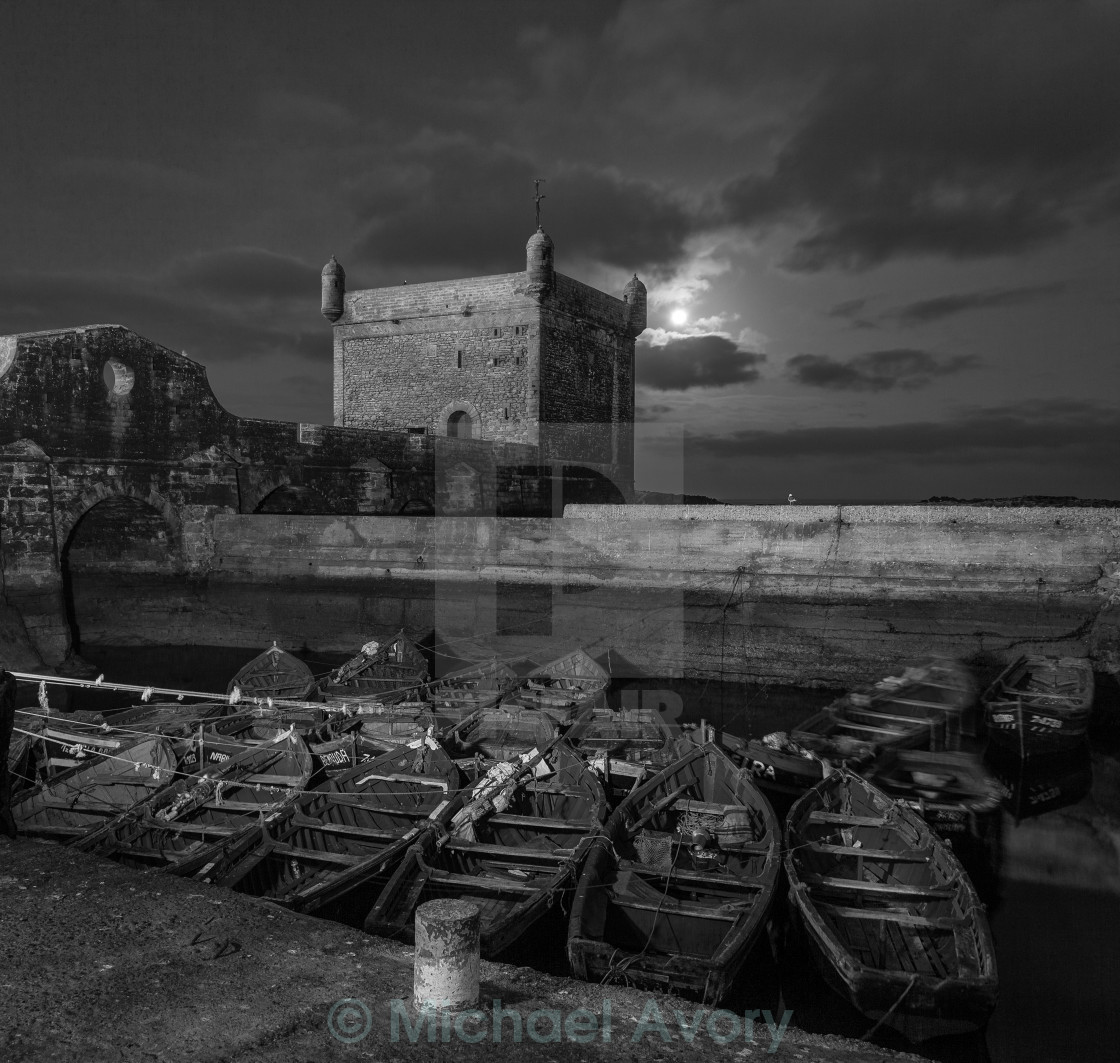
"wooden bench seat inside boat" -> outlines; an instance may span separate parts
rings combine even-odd
[[[889,820],[884,818],[864,816],[848,813],[838,813],[819,810],[815,810],[809,813],[808,819],[809,823],[825,823],[855,826],[884,827],[888,825]]]
[[[759,882],[729,876],[721,876],[711,873],[694,872],[681,869],[657,869],[636,861],[619,860],[620,869],[649,877],[668,878],[675,882],[746,892],[758,892],[764,888]]]
[[[445,849],[481,856],[494,856],[505,857],[511,855],[511,848],[507,846],[487,844],[454,838],[444,844]],[[519,860],[529,865],[530,858],[544,862],[555,863],[563,863],[571,859],[574,854],[573,849],[551,850],[547,851],[524,848],[519,848],[514,851]]]
[[[932,855],[932,848],[913,850],[890,850],[876,849],[814,841],[804,844],[803,848],[808,851],[841,856],[849,856],[878,861],[915,863],[926,863]]]
[[[591,827],[587,822],[575,822],[560,819],[532,816],[526,816],[503,813],[495,813],[484,818],[486,823],[499,826],[508,826],[525,827],[586,833]]]
[[[367,855],[340,854],[294,846],[284,843],[272,843],[269,851],[274,854],[312,861],[317,861],[340,864],[350,866],[358,863],[365,859],[369,859]]]
[[[540,886],[496,876],[490,876],[458,874],[431,868],[429,878],[432,883],[474,887],[478,889],[533,894],[537,893]]]
[[[933,888],[900,883],[873,882],[806,873],[801,877],[807,885],[822,889],[891,896],[905,896],[917,899],[952,899],[956,894],[956,890],[945,888]]]
[[[931,918],[905,911],[888,909],[842,906],[820,901],[813,901],[817,908],[845,919],[894,922],[901,925],[932,929],[947,930],[967,926],[971,920],[964,916],[955,917],[951,916]]]
[[[675,915],[732,922],[739,918],[744,908],[750,907],[742,902],[729,902],[736,907],[711,907],[696,903],[670,898],[662,902],[641,900],[625,895],[615,895],[612,902],[623,908],[657,913],[664,916]]]
[[[292,820],[292,825],[306,827],[313,831],[365,839],[391,841],[401,836],[400,832],[387,831],[369,827],[355,826],[345,824],[327,823],[311,819]]]

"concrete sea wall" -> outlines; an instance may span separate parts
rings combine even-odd
[[[74,591],[84,636],[93,641],[261,645],[275,638],[283,645],[347,652],[371,632],[402,626],[445,639],[476,639],[505,652],[543,653],[575,642],[610,660],[616,675],[686,676],[831,685],[867,678],[901,657],[940,652],[991,665],[1023,650],[1093,655],[1100,670],[1120,670],[1120,511],[1075,508],[600,506],[567,506],[564,518],[403,517],[316,517],[277,515],[217,515],[213,522],[213,553],[207,580],[162,591],[99,581],[91,572]]]

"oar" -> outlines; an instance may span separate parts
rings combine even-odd
[[[671,793],[662,798],[652,806],[650,810],[641,817],[627,832],[632,836],[638,832],[658,814],[673,804],[684,792],[688,790],[691,784],[686,782]]]

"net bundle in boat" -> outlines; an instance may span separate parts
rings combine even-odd
[[[717,829],[723,821],[723,813],[711,813],[686,810],[681,813],[678,822],[678,831],[685,836],[706,832],[714,837]]]
[[[634,845],[637,856],[641,863],[656,870],[669,870],[672,865],[672,856],[673,840],[672,835],[666,833],[647,830],[642,830],[634,837]]]

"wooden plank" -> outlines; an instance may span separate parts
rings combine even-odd
[[[959,926],[967,926],[969,921],[962,916],[944,915],[935,920],[923,915],[916,915],[912,912],[899,912],[889,908],[858,908],[840,904],[832,904],[827,901],[819,901],[814,897],[810,903],[824,911],[830,912],[845,920],[873,920],[901,924],[905,926],[926,926],[931,930],[951,930]]]
[[[870,860],[904,863],[926,863],[931,859],[933,850],[929,848],[918,850],[911,849],[898,851],[857,847],[814,841],[802,846],[809,851],[841,856],[852,856]]]
[[[875,895],[905,896],[920,899],[951,899],[957,894],[951,889],[930,888],[900,884],[861,881],[813,874],[803,874],[802,879],[808,885],[821,888],[842,890]]]
[[[277,842],[270,847],[270,852],[275,854],[303,859],[351,866],[360,862],[368,857],[345,854],[329,853],[325,851],[303,848]]]
[[[592,825],[586,822],[574,822],[566,820],[532,816],[525,816],[502,813],[496,813],[484,818],[482,822],[494,825],[526,827],[537,829],[558,830],[585,833],[592,829]]]
[[[569,849],[560,852],[537,850],[521,847],[512,848],[508,846],[494,845],[457,839],[453,839],[444,844],[444,849],[481,856],[514,857],[518,861],[529,863],[533,859],[548,863],[564,863],[572,858],[573,851]]]
[[[660,904],[632,899],[624,894],[614,893],[611,901],[620,907],[636,910],[655,912],[664,917],[680,915],[692,918],[711,919],[726,922],[735,922],[740,916],[742,911],[728,911],[717,908],[713,908],[669,898]]]
[[[540,886],[492,876],[478,876],[458,874],[433,869],[430,873],[429,881],[433,884],[449,884],[465,886],[491,891],[514,892],[534,894],[540,891]]]
[[[678,869],[664,870],[654,868],[636,861],[625,860],[619,862],[620,869],[626,869],[638,874],[664,879],[669,878],[675,882],[695,884],[709,887],[713,889],[724,888],[746,892],[757,892],[764,888],[760,883],[749,880],[721,877]]]
[[[353,825],[316,821],[292,823],[293,825],[312,831],[320,831],[324,833],[376,840],[392,841],[399,837],[398,833]]]
[[[889,823],[888,819],[862,816],[846,813],[837,813],[820,810],[810,812],[808,818],[809,822],[838,824],[856,826],[884,827]]]

